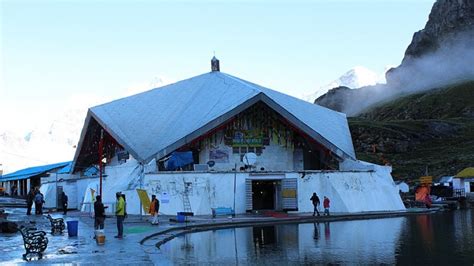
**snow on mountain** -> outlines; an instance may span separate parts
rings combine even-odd
[[[29,167],[72,160],[86,114],[86,110],[80,109],[74,109],[62,113],[50,123],[35,128],[23,134],[17,132],[9,131],[0,132],[0,162],[3,166],[3,172],[5,174]]]
[[[34,126],[26,131],[13,131],[0,128],[0,164],[5,174],[29,167],[73,160],[74,155],[87,112],[88,107],[93,106],[119,98],[124,97],[172,83],[173,80],[161,75],[158,75],[150,81],[131,85],[124,90],[111,97],[104,97],[99,94],[78,94],[72,95],[68,102],[68,110],[64,111],[59,108],[52,111],[58,114],[56,117],[42,117],[41,121],[48,121],[42,124],[38,121],[28,121],[17,118],[16,120],[23,125],[32,125],[41,124],[38,126]]]
[[[345,86],[353,89],[362,87],[367,86],[374,85],[380,82],[384,82],[384,75],[380,76],[374,72],[364,67],[360,66],[356,66],[347,72],[337,79],[326,85],[321,87],[311,94],[304,96],[303,95],[303,99],[312,103],[316,100],[315,99],[324,94],[329,90],[333,88],[341,86]]]

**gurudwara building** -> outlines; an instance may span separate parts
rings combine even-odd
[[[54,194],[58,186],[73,198],[77,208],[87,211],[94,195],[98,194],[102,183],[102,195],[106,204],[113,204],[116,191],[126,194],[128,213],[141,213],[137,189],[144,189],[149,195],[154,194],[161,200],[160,213],[175,214],[179,211],[190,211],[196,214],[211,214],[211,208],[229,207],[240,213],[262,210],[307,212],[312,211],[311,195],[314,191],[321,197],[326,196],[331,199],[331,210],[335,212],[352,212],[405,210],[390,173],[392,168],[358,161],[355,154],[347,120],[345,115],[238,78],[220,71],[219,61],[213,57],[211,72],[138,94],[90,108],[88,112],[68,177],[63,178],[61,183],[45,182],[40,189]]]

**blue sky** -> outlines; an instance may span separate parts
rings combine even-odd
[[[1,5],[1,47],[0,106],[2,113],[17,109],[7,117],[2,115],[0,129],[28,123],[29,119],[40,121],[38,117],[53,116],[59,109],[88,103],[87,99],[97,98],[95,103],[122,97],[130,90],[141,90],[158,77],[168,81],[177,81],[210,71],[210,61],[214,50],[221,63],[221,71],[298,97],[332,81],[354,66],[360,65],[381,73],[385,66],[399,64],[414,32],[424,27],[434,0],[360,1],[190,1],[17,1],[2,0]]]

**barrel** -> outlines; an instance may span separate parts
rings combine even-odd
[[[70,237],[77,236],[78,234],[78,221],[67,221],[67,226],[68,234]]]

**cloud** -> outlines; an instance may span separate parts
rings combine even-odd
[[[384,101],[390,100],[401,96],[432,89],[440,88],[468,80],[474,80],[474,69],[473,65],[474,59],[474,31],[469,31],[461,33],[446,41],[435,51],[416,58],[410,57],[405,58],[403,62],[399,67],[391,69],[386,74],[387,80],[387,84],[381,84],[360,88],[356,92],[343,95],[340,101],[344,103],[341,111],[351,116],[359,114],[374,104]]]

